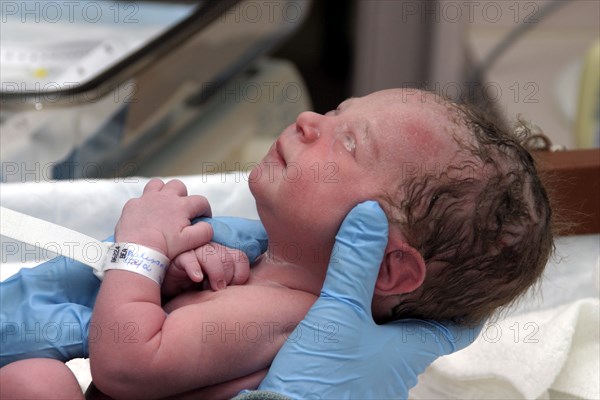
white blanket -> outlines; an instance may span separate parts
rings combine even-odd
[[[488,324],[476,342],[462,351],[439,359],[420,376],[419,383],[411,392],[411,399],[544,399],[565,398],[600,399],[600,388],[599,303],[598,298],[587,298],[547,310],[533,312],[507,318],[496,323]]]

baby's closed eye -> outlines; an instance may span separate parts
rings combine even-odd
[[[343,144],[346,149],[347,150],[351,153],[354,154],[356,146],[356,141],[353,135],[349,134],[345,134],[343,140]]]

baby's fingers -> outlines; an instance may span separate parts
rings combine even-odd
[[[191,250],[180,254],[172,260],[167,272],[161,289],[161,293],[166,296],[171,297],[190,289],[197,283],[203,281],[203,276],[200,265],[193,250]]]
[[[222,252],[218,245],[211,242],[195,250],[196,255],[196,259],[200,261],[204,273],[208,278],[211,288],[215,291],[224,289],[233,275],[233,261],[226,253]]]
[[[210,246],[206,246],[204,255],[206,260],[211,259],[210,266],[203,263],[204,271],[208,274],[213,273],[215,280],[210,276],[211,287],[214,287],[213,283],[217,284],[219,279],[223,277],[227,285],[240,285],[246,283],[250,274],[249,260],[245,253],[239,250],[224,246],[217,243],[211,242]],[[220,265],[223,274],[218,269]],[[208,273],[207,267],[212,270]]]
[[[192,250],[183,253],[176,257],[173,261],[174,266],[181,270],[184,270],[190,280],[194,282],[198,282],[202,281],[204,277],[201,266],[196,256],[195,252]]]
[[[231,255],[233,259],[234,267],[233,276],[231,280],[231,284],[236,285],[240,285],[244,284],[248,281],[250,274],[250,265],[249,260],[246,254],[240,250],[225,248]]]
[[[206,223],[197,223],[197,224],[184,227],[181,231],[174,235],[168,236],[167,240],[170,245],[169,248],[169,254],[167,256],[171,256],[170,254],[178,254],[199,248],[210,242],[213,235],[212,227]]]

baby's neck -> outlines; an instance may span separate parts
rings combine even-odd
[[[305,260],[291,261],[281,259],[272,256],[270,252],[266,252],[253,264],[251,272],[252,278],[258,280],[265,281],[287,287],[291,289],[311,293],[318,296],[324,280],[326,269],[322,267],[318,261],[310,263]]]

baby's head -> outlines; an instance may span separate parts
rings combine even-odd
[[[300,115],[295,123],[284,131],[260,165],[250,176],[250,185],[270,241],[289,241],[290,236],[308,258],[298,263],[311,263],[309,249],[324,245],[331,250],[336,232],[346,214],[358,203],[370,199],[379,200],[390,221],[388,244],[377,281],[373,303],[374,317],[381,321],[406,317],[419,317],[477,323],[501,306],[509,303],[531,286],[541,274],[552,247],[548,198],[539,180],[531,157],[515,138],[467,107],[455,105],[432,94],[420,91],[393,89],[345,101],[336,110],[323,115],[307,112]],[[325,266],[329,255],[324,254],[320,264]]]
[[[510,132],[500,124],[494,122],[484,113],[469,105],[456,105],[430,94],[424,94],[431,100],[446,107],[448,119],[456,142],[460,149],[454,162],[444,167],[439,174],[426,171],[402,182],[401,200],[388,197],[392,222],[399,225],[409,244],[423,256],[427,271],[423,284],[413,292],[398,295],[391,315],[393,319],[413,317],[453,320],[457,322],[476,323],[488,317],[501,307],[510,304],[537,282],[554,248],[551,222],[552,214],[548,197],[537,172],[533,158],[522,145],[528,134],[526,127],[519,123],[516,127],[518,134]]]

